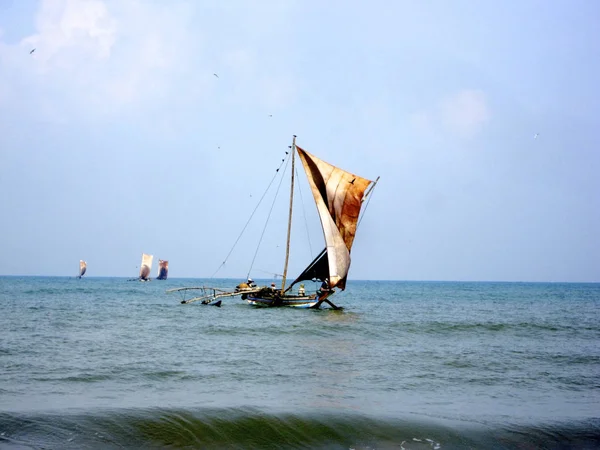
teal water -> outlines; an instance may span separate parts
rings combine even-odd
[[[164,293],[168,288],[203,284],[207,281],[174,279],[141,283],[118,278],[0,277],[0,448],[322,448],[326,449],[511,448],[600,448],[600,284],[349,281],[346,291],[331,298],[345,311],[250,307],[238,298],[225,299],[221,308],[196,304],[182,305],[178,295]],[[212,280],[210,285],[230,287],[239,280]]]

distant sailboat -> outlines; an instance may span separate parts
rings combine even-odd
[[[159,266],[158,271],[157,280],[166,280],[168,276],[168,261],[159,259]]]
[[[142,281],[148,281],[151,279],[149,278],[151,271],[153,259],[153,255],[149,255],[144,253],[142,256],[141,266],[139,276],[139,280]]]
[[[87,268],[87,264],[85,261],[81,260],[80,259],[79,268],[79,273],[78,278],[81,279],[86,272]]]

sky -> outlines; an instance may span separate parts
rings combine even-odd
[[[484,281],[600,282],[600,3],[593,0],[479,2],[474,0],[364,1],[279,0],[177,1],[129,0],[0,0],[0,275],[76,276],[80,258],[88,262],[87,276],[137,276],[143,251],[154,255],[156,273],[158,258],[169,260],[169,277],[269,278],[283,270],[290,178],[275,178],[273,187],[283,180],[275,202],[267,194],[238,242],[233,246],[281,163],[295,134],[299,146],[330,163],[373,181],[380,176],[357,232],[348,279]],[[294,277],[323,247],[323,235],[301,166],[294,212],[289,274]]]

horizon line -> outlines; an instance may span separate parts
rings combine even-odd
[[[600,281],[540,281],[518,280],[465,280],[421,279],[352,279],[347,282],[412,282],[435,283],[527,283],[543,283],[566,284],[600,284]],[[246,277],[170,277],[166,280],[157,280],[157,281],[180,280],[188,280],[192,279],[203,280],[244,280]],[[0,278],[4,277],[25,278],[29,277],[48,278],[78,278],[78,275],[8,275],[0,274]],[[96,276],[85,276],[81,278],[112,278],[135,279],[138,277],[109,275],[98,275]],[[274,278],[255,278],[255,280],[271,280]],[[154,280],[157,278],[150,278]]]

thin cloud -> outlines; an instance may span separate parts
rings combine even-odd
[[[480,133],[491,118],[491,113],[485,93],[481,90],[469,89],[464,89],[443,98],[432,108],[410,114],[409,121],[414,130],[422,134],[429,134],[448,133],[463,138],[471,138]]]
[[[484,92],[480,90],[462,90],[457,93],[443,100],[440,105],[440,113],[442,123],[446,130],[464,137],[472,137],[481,131],[490,118],[490,112]]]
[[[240,104],[250,103],[272,109],[287,106],[295,101],[300,84],[290,70],[266,71],[261,50],[271,32],[277,32],[291,21],[290,6],[275,9],[262,16],[253,11],[253,4],[239,2],[235,8],[229,3],[217,6],[217,11],[188,1],[174,4],[135,0],[125,2],[106,0],[42,0],[35,16],[35,32],[13,45],[0,41],[0,91],[3,106],[18,105],[22,113],[44,115],[46,111],[55,111],[44,120],[54,120],[56,113],[70,118],[108,116],[122,113],[142,117],[151,109],[172,108],[175,101],[179,108],[202,108],[209,95],[219,95]],[[241,30],[243,34],[231,35],[221,30],[224,22]],[[223,82],[218,85],[214,83],[213,72],[218,72]],[[27,54],[35,46],[37,51],[32,55]],[[50,108],[39,108],[40,104],[49,104]]]
[[[43,0],[36,14],[36,32],[12,46],[0,42],[0,85],[10,86],[11,95],[3,103],[20,105],[28,112],[34,111],[44,117],[46,111],[53,111],[46,119],[54,120],[57,113],[73,118],[101,114],[115,115],[124,107],[142,112],[158,100],[165,97],[176,85],[171,78],[190,66],[185,61],[184,45],[189,39],[187,23],[187,9],[180,7],[163,8],[159,5],[145,4],[133,1],[125,3],[111,3],[100,0]],[[32,55],[27,54],[33,46],[38,50]],[[28,104],[21,100],[28,96]],[[51,108],[41,108],[46,103]]]
[[[116,20],[110,15],[104,2],[100,0],[43,0],[36,18],[37,33],[22,40],[22,45],[26,48],[39,48],[35,56],[36,60],[43,63],[44,68],[49,69],[53,66],[62,66],[67,69],[75,62],[69,57],[74,54],[85,55],[100,59],[104,59],[109,57],[116,40]]]
[[[423,134],[428,134],[432,133],[434,125],[433,126],[431,114],[424,111],[414,113],[409,116],[409,122],[413,129],[415,129],[418,133]]]

